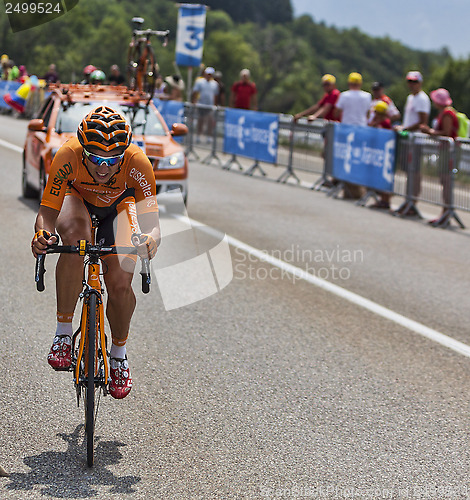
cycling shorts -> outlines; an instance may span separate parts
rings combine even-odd
[[[68,186],[65,196],[73,196],[82,201],[90,216],[90,225],[91,223],[91,215],[95,215],[98,219],[99,223],[96,235],[96,243],[105,246],[116,246],[134,248],[131,239],[132,233],[140,233],[140,229],[138,225],[136,207],[134,195],[134,188],[128,188],[110,205],[106,207],[98,207],[84,200],[80,193],[72,186]],[[135,262],[138,257],[135,255],[123,254]]]

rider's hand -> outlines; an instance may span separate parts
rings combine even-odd
[[[37,258],[39,254],[44,254],[47,247],[54,244],[58,242],[59,239],[57,235],[45,230],[41,229],[36,232],[36,233],[32,240],[31,245],[33,255]]]
[[[137,249],[139,255],[144,258],[152,259],[155,255],[157,251],[157,244],[155,240],[152,236],[148,234],[142,233],[143,234],[137,235],[133,238],[133,242]]]

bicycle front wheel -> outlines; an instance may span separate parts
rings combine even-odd
[[[87,356],[88,366],[87,383],[85,389],[85,429],[87,445],[87,463],[89,467],[92,467],[94,459],[94,438],[95,416],[95,346],[97,326],[97,298],[95,294],[89,295],[88,307],[87,330]]]

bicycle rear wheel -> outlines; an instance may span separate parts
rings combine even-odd
[[[95,294],[89,295],[88,308],[87,331],[87,347],[88,373],[84,399],[85,407],[85,429],[87,444],[87,461],[88,467],[92,467],[94,459],[94,438],[95,414],[95,344],[97,325],[97,298]]]

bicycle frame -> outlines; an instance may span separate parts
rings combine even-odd
[[[84,373],[85,377],[89,377],[88,368],[88,358],[87,354],[88,340],[87,336],[89,311],[89,296],[96,293],[97,299],[97,335],[95,337],[95,368],[94,372],[95,382],[102,386],[105,396],[109,377],[109,371],[108,362],[106,354],[106,338],[104,330],[104,309],[102,297],[102,284],[100,278],[100,260],[98,255],[91,255],[87,264],[87,281],[83,280],[84,291],[79,295],[83,300],[82,314],[79,329],[74,336],[72,344],[72,349],[74,350],[76,335],[80,332],[80,339],[78,351],[75,363],[75,382],[78,387],[80,381],[80,363],[85,352],[85,366]],[[79,256],[86,256],[86,240],[79,241]],[[92,239],[91,244],[95,246],[95,235],[97,227],[97,221],[93,216],[92,221]],[[95,379],[98,373],[99,365],[98,360],[103,360],[104,372],[102,377]],[[102,354],[99,357],[99,348]]]
[[[147,92],[152,99],[156,79],[155,68],[156,58],[150,40],[151,35],[158,36],[164,38],[163,46],[167,46],[168,40],[169,30],[163,31],[133,29],[132,38],[129,44],[127,61],[128,71],[128,85],[130,89],[142,92]],[[142,18],[133,18],[135,27],[142,25],[145,20]]]

